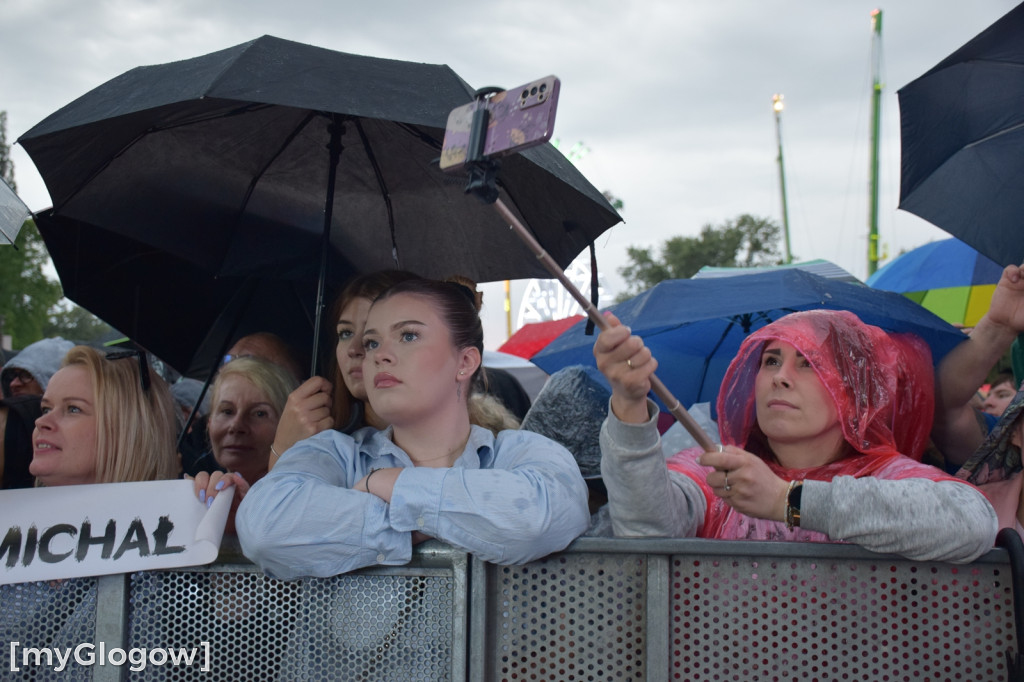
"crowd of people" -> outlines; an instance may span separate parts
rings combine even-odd
[[[593,526],[587,489],[577,457],[553,434],[519,428],[530,402],[510,378],[484,370],[479,291],[466,279],[429,280],[401,270],[358,275],[343,289],[330,313],[336,340],[329,376],[307,376],[289,346],[269,332],[246,335],[230,348],[206,396],[201,383],[187,378],[170,385],[150,367],[145,350],[107,352],[50,338],[25,348],[0,369],[0,470],[4,488],[192,478],[197,499],[204,504],[233,487],[227,532],[236,533],[245,554],[273,577],[330,576],[370,565],[407,563],[416,544],[433,537],[494,563],[519,565],[560,550]],[[606,416],[599,429],[600,465],[612,534],[625,537],[684,537],[849,543],[914,559],[970,562],[992,547],[998,528],[1010,527],[1024,534],[1024,396],[1012,372],[988,379],[1024,327],[1024,268],[1007,267],[982,322],[934,368],[927,345],[914,336],[889,334],[847,312],[811,311],[787,315],[748,336],[726,372],[717,401],[719,448],[710,452],[691,448],[666,459],[660,446],[664,423],[648,392],[657,361],[639,338],[613,316],[593,345],[597,367],[611,387]],[[992,385],[983,402],[975,394],[986,380]]]

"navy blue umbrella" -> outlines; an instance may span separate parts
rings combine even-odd
[[[935,362],[966,337],[959,330],[900,294],[872,289],[862,285],[827,279],[798,269],[781,269],[764,273],[707,279],[666,280],[644,293],[610,309],[643,340],[660,363],[656,374],[685,407],[702,401],[714,403],[724,374],[745,336],[790,312],[818,309],[848,310],[858,315],[862,321],[892,332],[914,332],[930,345]],[[531,359],[549,374],[569,365],[595,365],[592,350],[594,337],[584,335],[585,320],[570,328]]]
[[[902,158],[899,207],[925,219],[957,237],[1002,266],[1024,262],[1024,234],[1019,227],[1024,210],[1024,78],[1024,5],[1022,3],[917,79],[899,90]]]

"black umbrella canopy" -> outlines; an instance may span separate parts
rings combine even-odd
[[[136,68],[102,85],[53,114],[19,138],[46,183],[54,204],[53,214],[79,220],[148,245],[218,276],[315,279],[326,215],[330,215],[330,252],[345,272],[399,267],[437,278],[462,273],[480,282],[549,275],[491,208],[463,194],[464,179],[443,174],[436,165],[449,111],[472,100],[473,90],[448,67],[352,55],[265,36],[248,43],[185,61]],[[621,219],[604,198],[555,148],[546,145],[503,160],[499,181],[502,196],[563,268],[600,233]],[[329,191],[332,147],[338,158],[334,192]]]
[[[254,276],[245,277],[213,276],[193,264],[147,245],[79,221],[53,215],[49,210],[34,217],[58,273],[66,296],[121,331],[181,373],[205,380],[234,339],[256,331],[274,332],[291,345],[300,358],[310,349],[315,319],[315,284]],[[337,289],[335,282],[327,288]]]
[[[902,150],[900,207],[923,218],[954,235],[1001,265],[1024,263],[1024,234],[1019,227],[1024,210],[1024,16],[1024,3],[1014,9],[919,78],[899,90]]]

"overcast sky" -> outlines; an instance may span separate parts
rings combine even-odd
[[[868,1],[673,0],[635,1],[585,0],[410,1],[288,0],[0,0],[0,110],[7,110],[9,143],[62,105],[134,66],[179,60],[215,51],[267,34],[347,52],[449,65],[473,86],[513,87],[551,73],[562,80],[555,135],[564,150],[579,142],[589,150],[576,164],[594,185],[623,199],[625,223],[610,229],[599,241],[598,262],[610,294],[621,289],[626,246],[657,246],[674,235],[697,235],[704,224],[719,224],[745,212],[782,221],[772,94],[785,94],[782,130],[792,249],[796,259],[830,259],[863,280],[867,274],[867,231],[872,39],[870,13],[878,5]],[[915,216],[897,210],[899,183],[899,115],[896,91],[1018,4],[1009,0],[901,0],[883,9],[880,240],[890,255],[948,235]],[[30,160],[18,145],[12,151],[19,194],[34,211],[50,206],[49,197]],[[500,286],[487,288],[490,317],[500,319]],[[491,319],[487,346],[496,346],[505,330]]]

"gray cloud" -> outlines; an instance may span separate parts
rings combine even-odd
[[[696,234],[704,223],[718,223],[746,212],[778,218],[780,210],[771,94],[785,93],[783,127],[793,249],[800,258],[830,258],[858,276],[866,276],[868,137],[871,38],[869,2],[658,0],[640,2],[525,0],[414,2],[407,0],[269,1],[6,0],[0,6],[0,109],[7,110],[11,140],[82,93],[134,66],[189,58],[269,34],[349,52],[450,65],[472,85],[514,86],[553,72],[563,81],[556,131],[565,148],[582,141],[591,151],[577,163],[598,188],[611,190],[625,201],[626,224],[612,229],[599,245],[603,269],[615,285],[626,245],[655,245],[675,234]],[[899,152],[897,90],[1015,6],[1011,0],[966,3],[949,0],[906,0],[885,10],[883,30],[884,95],[881,234],[891,254],[946,235],[913,216],[897,211]],[[14,155],[19,192],[32,209],[45,208],[49,199],[27,156],[17,148]]]

